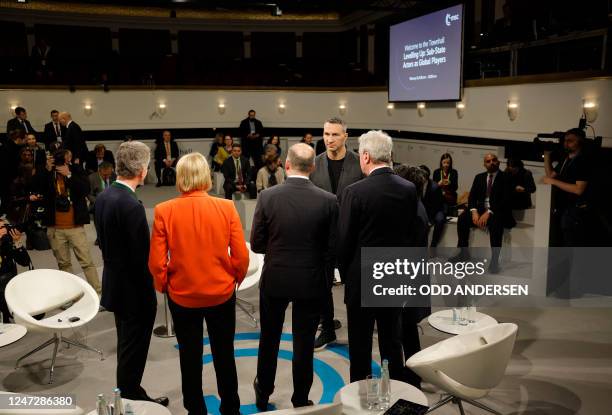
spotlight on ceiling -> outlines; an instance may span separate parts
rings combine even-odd
[[[271,14],[276,17],[282,16],[283,13],[282,10],[279,5],[275,4],[271,5],[273,6]]]

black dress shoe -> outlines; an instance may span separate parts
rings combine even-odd
[[[256,377],[253,382],[253,385],[255,394],[256,402],[256,406],[259,411],[267,411],[268,405],[269,395],[265,395],[261,390],[257,379]]]
[[[295,403],[293,404],[294,408],[310,406],[313,406],[314,404],[312,400],[308,400],[304,403],[298,404]]]

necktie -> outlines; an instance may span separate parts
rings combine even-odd
[[[488,176],[487,185],[487,196],[490,196],[492,188],[493,180],[493,174],[489,174]]]
[[[56,137],[57,137],[61,136],[60,129],[59,125],[56,123],[54,123],[56,133]]]
[[[240,161],[239,159],[235,159],[236,165],[236,177],[239,184],[242,184],[243,182],[242,174],[241,170]]]
[[[170,146],[168,142],[166,142],[165,145],[167,158],[170,159],[171,157],[171,155]]]
[[[27,126],[28,125],[24,122],[26,121],[21,120],[21,123],[27,135],[27,133],[29,133]]]

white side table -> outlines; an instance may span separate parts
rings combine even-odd
[[[341,388],[336,396],[335,401],[339,400],[342,404],[342,413],[345,415],[380,415],[384,413],[384,410],[378,411],[371,411],[367,408],[366,385],[366,380],[356,381]],[[407,383],[391,379],[391,394],[390,405],[393,405],[397,400],[402,399],[416,403],[421,405],[428,406],[428,400],[424,393],[415,387]]]
[[[475,330],[498,324],[497,320],[486,314],[480,312],[476,312],[474,317],[475,323],[470,323],[466,325],[462,325],[453,322],[453,309],[447,309],[435,312],[428,317],[428,322],[433,328],[446,333],[455,335],[459,334],[468,333]]]
[[[6,324],[0,323],[0,347],[8,345],[15,342],[25,336],[28,330],[24,326],[17,324]]]
[[[125,411],[126,404],[129,403],[134,413],[138,415],[172,415],[170,411],[165,407],[156,403],[148,401],[138,401],[127,399],[123,399],[123,405]],[[93,410],[86,415],[97,415],[97,410]]]

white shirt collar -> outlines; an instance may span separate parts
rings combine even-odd
[[[72,120],[71,120],[67,122],[66,127],[66,128],[74,121]]]
[[[136,187],[134,187],[131,185],[121,180],[117,179],[116,182],[125,186],[131,189],[135,192],[136,191]]]
[[[309,180],[309,177],[300,175],[290,175],[286,177],[289,178],[298,178],[302,179]]]

